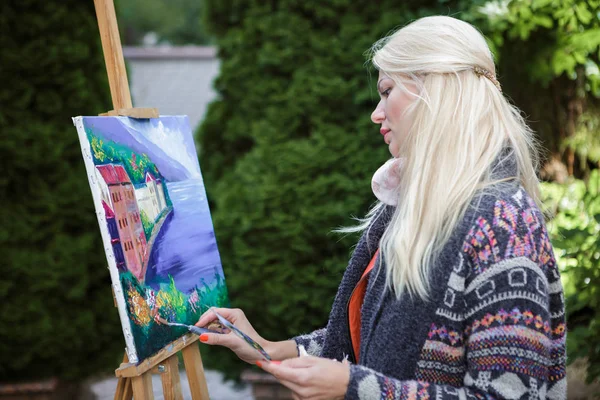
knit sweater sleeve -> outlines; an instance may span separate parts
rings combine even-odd
[[[321,356],[322,349],[326,334],[326,328],[322,328],[314,331],[311,333],[297,336],[291,339],[296,342],[296,346],[302,345],[309,355],[318,357]]]
[[[559,276],[549,240],[541,215],[533,205],[525,209],[504,209],[497,203],[492,216],[480,216],[468,232],[461,250],[461,258],[465,265],[463,277],[455,273],[451,287],[462,286],[461,300],[464,304],[455,326],[461,337],[455,347],[441,341],[429,341],[429,349],[436,347],[439,357],[437,376],[443,377],[447,368],[464,370],[463,385],[444,384],[444,378],[423,380],[397,380],[360,365],[350,365],[350,380],[346,398],[363,400],[394,399],[566,399],[564,300]],[[451,366],[445,361],[456,358],[457,365]],[[445,337],[451,332],[444,327]]]

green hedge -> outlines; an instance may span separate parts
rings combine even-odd
[[[109,277],[77,136],[71,117],[78,115],[93,115],[111,108],[109,93],[93,2],[76,0],[16,1],[2,2],[0,17],[0,62],[3,80],[0,113],[0,158],[2,205],[0,209],[0,243],[2,255],[0,285],[0,381],[22,380],[50,376],[77,378],[118,365],[124,346],[117,313],[113,305]]]
[[[324,326],[337,287],[356,239],[330,233],[337,226],[352,224],[351,215],[362,216],[374,200],[369,183],[372,173],[389,155],[369,117],[378,97],[375,91],[376,74],[365,67],[364,53],[378,38],[416,18],[433,14],[452,15],[475,23],[488,37],[500,63],[499,77],[507,96],[535,117],[534,126],[547,147],[558,153],[560,146],[559,139],[576,128],[578,115],[569,111],[573,105],[582,104],[582,97],[595,93],[594,76],[574,78],[572,74],[594,61],[593,35],[584,33],[597,28],[597,22],[583,15],[567,16],[571,2],[556,8],[554,1],[512,2],[505,13],[482,13],[483,1],[368,1],[364,0],[308,1],[206,0],[205,21],[215,36],[222,65],[215,87],[220,98],[211,104],[198,134],[201,151],[200,159],[213,212],[215,228],[233,306],[243,308],[259,332],[269,339],[278,340]],[[220,368],[233,377],[244,365],[226,351],[207,347],[208,366]],[[581,52],[570,58],[563,53],[571,38],[581,45]],[[580,9],[592,9],[597,0],[580,3]],[[532,67],[549,63],[553,66],[542,71]]]
[[[198,134],[201,151],[200,160],[212,209],[216,235],[223,261],[232,306],[243,308],[259,333],[271,340],[280,340],[324,326],[337,288],[357,237],[342,237],[331,232],[335,228],[354,224],[351,215],[363,216],[375,199],[370,190],[371,174],[390,156],[377,127],[369,119],[378,97],[375,88],[377,72],[366,73],[364,53],[374,41],[395,26],[418,16],[409,6],[391,1],[279,1],[269,2],[208,0],[206,19],[216,37],[222,70],[215,84],[220,99],[211,104]],[[233,376],[245,366],[225,350],[203,347],[209,367],[216,367]],[[432,1],[420,2],[419,6],[440,5]]]

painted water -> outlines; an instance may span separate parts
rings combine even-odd
[[[159,289],[161,284],[169,284],[169,275],[174,279],[176,287],[184,293],[190,293],[201,281],[209,285],[214,284],[215,270],[221,268],[221,263],[208,204],[203,197],[205,191],[202,179],[191,179],[184,181],[167,183],[167,187],[173,206],[173,215],[164,224],[152,250],[149,265],[145,277],[145,283],[155,290]]]

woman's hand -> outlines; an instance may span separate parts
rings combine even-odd
[[[235,352],[238,357],[244,361],[253,364],[258,360],[262,359],[260,353],[239,337],[235,333],[231,331],[225,334],[211,333],[205,333],[200,336],[200,340],[204,343],[212,345],[218,345],[226,347]],[[242,310],[238,309],[218,308],[213,309],[229,321],[264,348],[266,349],[268,342],[257,333],[248,320]],[[216,315],[210,309],[203,314],[195,325],[199,327],[205,327],[217,319]]]
[[[280,360],[297,356],[296,343],[292,340],[273,342],[263,339],[252,326],[241,309],[214,308],[214,310],[259,344],[274,360]],[[200,340],[204,343],[212,345],[218,345],[226,347],[235,352],[240,359],[249,363],[254,364],[259,360],[263,359],[260,353],[233,332],[224,334],[212,333],[205,333],[200,336]],[[203,314],[195,325],[199,327],[205,327],[215,320],[218,322],[216,315],[210,310]]]
[[[350,368],[349,364],[323,358],[308,356],[304,356],[286,360],[280,363],[276,362],[261,361],[257,362],[259,366],[276,377],[282,384],[292,390],[293,394],[295,400],[320,400],[343,399],[347,391],[350,378]]]

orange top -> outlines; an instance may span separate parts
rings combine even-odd
[[[356,360],[357,364],[359,359],[360,341],[361,314],[361,310],[363,303],[368,281],[366,278],[369,273],[373,268],[379,251],[378,248],[352,293],[350,299],[348,306],[348,311],[350,334]]]

